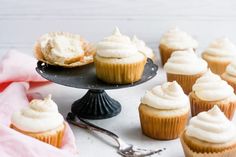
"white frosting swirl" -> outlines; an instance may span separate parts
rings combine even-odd
[[[191,75],[192,75],[205,72],[206,70],[207,72],[207,62],[201,58],[197,57],[197,56],[192,49],[188,49],[186,50],[173,52],[171,56],[168,60],[164,66],[164,70],[168,73],[176,74]]]
[[[183,108],[189,106],[189,99],[187,95],[185,95],[180,85],[175,81],[171,82],[169,82],[162,84],[164,85],[154,87],[151,91],[146,91],[145,95],[142,97],[141,102],[143,104],[159,109],[178,109]]]
[[[198,42],[194,39],[188,34],[187,33],[182,31],[176,27],[172,29],[171,29],[165,33],[162,37],[160,41],[160,45],[161,44],[165,45],[173,49],[178,49],[182,50],[185,49],[192,48],[196,49],[198,46]]]
[[[225,72],[230,75],[236,77],[236,61],[234,61],[230,63],[227,67]]]
[[[225,99],[229,98],[233,96],[235,97],[233,88],[225,81],[221,79],[219,75],[213,74],[209,69],[204,75],[197,79],[195,83],[192,88],[196,95],[196,96],[202,100],[209,101],[216,101]]]
[[[136,46],[138,50],[138,51],[142,52],[145,56],[152,59],[154,56],[153,50],[150,48],[146,46],[145,42],[139,39],[134,35],[132,39],[132,41]]]
[[[189,125],[186,130],[186,134],[191,137],[197,138],[197,139],[211,143],[225,143],[229,142],[234,139],[235,139],[236,135],[236,128],[233,123],[228,120],[224,114],[219,108],[216,104],[213,108],[206,112],[202,112],[200,113],[196,116],[190,119]]]
[[[218,58],[222,60],[229,60],[229,61],[234,59],[235,56],[236,58],[236,46],[227,38],[221,38],[219,39],[218,39],[212,42],[205,51],[206,52],[203,52],[204,54],[209,55],[212,57],[214,57]]]
[[[63,124],[64,120],[62,115],[58,112],[58,108],[54,101],[52,100],[51,99],[51,95],[50,95],[43,100],[35,99],[30,102],[29,106],[28,106],[24,108],[20,111],[19,112],[15,112],[12,116],[12,124],[19,129],[23,131],[32,132],[42,132],[51,130],[56,128]]]
[[[75,57],[83,55],[84,51],[81,46],[80,39],[78,35],[77,39],[75,34],[73,38],[62,34],[49,34],[51,33],[44,35],[40,38],[40,44],[41,50],[44,56],[49,58],[51,62],[52,61],[59,62],[65,63],[63,62],[67,59],[70,59]]]
[[[138,51],[134,43],[132,43],[129,37],[121,34],[118,28],[116,27],[112,35],[104,38],[103,40],[97,43],[96,47],[97,51],[97,55],[102,56],[100,57],[115,58],[124,58],[129,57],[136,54]]]

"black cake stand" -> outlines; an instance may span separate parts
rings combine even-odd
[[[158,66],[153,63],[151,59],[148,59],[144,69],[143,77],[137,82],[130,84],[118,85],[120,84],[108,84],[96,78],[96,76],[94,64],[89,64],[84,66],[73,68],[61,68],[63,67],[49,65],[40,61],[37,64],[36,70],[40,75],[46,79],[59,84],[71,87],[84,89],[88,89],[87,93],[81,98],[76,101],[72,104],[71,110],[73,114],[79,117],[89,119],[102,119],[109,118],[115,116],[121,112],[121,106],[119,102],[111,98],[105,91],[106,90],[123,88],[135,86],[143,83],[153,78],[157,74]]]

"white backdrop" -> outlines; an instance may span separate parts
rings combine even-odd
[[[236,1],[232,0],[115,0],[30,0],[0,0],[0,49],[14,48],[23,49],[27,51],[31,51],[34,41],[41,35],[46,32],[53,31],[65,31],[74,32],[80,34],[89,40],[94,42],[111,33],[115,25],[120,27],[121,31],[126,34],[131,35],[135,34],[146,41],[152,48],[157,48],[157,44],[162,33],[169,28],[176,25],[190,33],[199,40],[201,47],[205,47],[207,43],[217,37],[226,36],[235,41],[236,35],[235,31],[236,25]]]
[[[218,37],[227,36],[232,40],[236,41],[236,0],[134,0],[34,0],[0,0],[0,56],[11,47],[32,55],[32,48],[35,41],[41,35],[50,31],[66,31],[80,34],[90,41],[95,42],[107,35],[111,34],[114,26],[118,26],[122,33],[130,35],[136,34],[140,38],[145,40],[156,52],[160,35],[170,27],[177,26],[193,35],[199,41],[200,45],[199,52],[206,47],[209,42]],[[93,121],[99,125],[117,133],[131,143],[135,143],[139,146],[153,148],[166,147],[167,151],[161,157],[182,157],[183,153],[179,140],[167,141],[156,141],[142,135],[140,127],[137,109],[140,102],[140,97],[144,94],[145,90],[150,88],[165,81],[165,74],[161,68],[156,77],[152,80],[142,85],[132,88],[108,91],[108,93],[122,104],[122,112],[117,116],[113,118],[105,120]],[[81,157],[95,157],[93,156],[109,157],[118,156],[113,147],[109,145],[114,143],[105,143],[102,139],[108,140],[105,137],[91,134],[84,130],[72,127],[75,134],[79,152]],[[75,89],[58,85],[53,84],[33,90],[46,95],[52,92],[54,100],[58,103],[61,112],[65,117],[70,108],[70,104],[81,96],[85,94],[86,90]]]

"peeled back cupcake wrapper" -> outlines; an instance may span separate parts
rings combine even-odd
[[[217,104],[217,105],[226,116],[228,119],[232,120],[236,107],[236,102],[222,101],[204,101],[199,99],[194,93],[195,92],[191,92],[189,96],[190,98],[191,110],[192,116],[196,116],[199,113],[203,111],[207,111],[213,107],[213,106]]]
[[[52,62],[47,60],[44,56],[41,50],[41,48],[39,42],[36,43],[34,47],[35,55],[35,56],[38,60],[51,65],[62,66],[62,67],[71,68],[79,66],[82,66],[93,62],[93,57],[95,53],[95,48],[89,43],[84,39],[82,38],[80,38],[81,45],[84,51],[84,56],[77,58],[75,58],[71,60],[73,62],[66,64],[68,63]],[[69,36],[69,37],[73,36],[73,34],[62,32],[53,32],[49,34],[56,35],[61,35]],[[89,58],[91,59],[88,59]]]

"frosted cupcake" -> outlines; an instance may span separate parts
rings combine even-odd
[[[99,79],[108,83],[115,84],[126,84],[135,82],[141,79],[146,61],[146,56],[138,50],[135,44],[131,41],[129,37],[121,34],[118,28],[116,28],[111,36],[105,37],[102,41],[98,42],[96,46],[96,50],[97,50],[95,58],[96,74]]]
[[[167,73],[167,79],[168,81],[172,81],[176,80],[181,86],[186,94],[189,94],[192,90],[192,86],[198,78],[202,76],[207,70],[207,62],[197,56],[192,49],[188,49],[188,50],[181,51],[177,51],[173,52],[171,56],[168,60],[166,64],[164,65],[164,69]]]
[[[41,100],[35,99],[30,102],[29,106],[28,106],[17,112],[16,112],[12,115],[11,124],[11,128],[24,134],[32,137],[44,142],[52,145],[56,147],[60,148],[62,144],[62,140],[64,135],[65,127],[63,116],[58,112],[58,108],[54,101],[51,100],[51,95],[50,95],[43,100]]]
[[[94,47],[78,35],[69,33],[61,32],[52,32],[43,35],[40,38],[36,43],[35,46],[35,55],[37,59],[44,62],[48,64],[66,67],[72,67],[81,66],[93,62],[93,57],[95,53]]]
[[[199,78],[193,86],[193,90],[189,95],[190,99],[192,116],[194,116],[203,111],[206,111],[210,109],[216,104],[218,105],[218,106],[225,114],[229,119],[232,119],[235,111],[236,105],[236,96],[235,96],[233,88],[225,81],[221,79],[219,75],[213,74],[209,69],[209,71]]]
[[[146,91],[145,95],[142,97],[140,106],[139,107],[139,113],[142,131],[146,135],[152,138],[157,139],[164,140],[168,140],[177,138],[184,129],[188,119],[190,108],[188,96],[184,94],[183,90],[175,80],[174,82],[167,82],[160,86],[155,87],[149,91]]]
[[[162,61],[163,66],[164,65],[173,52],[176,51],[183,50],[191,48],[195,50],[198,46],[198,42],[190,36],[190,35],[183,31],[177,28],[173,28],[168,31],[161,37],[160,42],[159,48]]]
[[[229,85],[230,84],[234,89],[234,92],[236,92],[236,61],[234,61],[230,63],[227,67],[225,71],[221,76],[223,80],[227,81]]]
[[[216,40],[211,43],[210,44],[206,50],[202,53],[202,58],[206,60],[208,63],[209,68],[215,73],[219,75],[221,75],[225,70],[227,66],[236,56],[236,46],[227,38],[222,38]]]
[[[153,50],[151,48],[147,47],[147,46],[144,41],[143,41],[139,39],[135,36],[133,36],[132,41],[136,46],[138,50],[139,51],[143,53],[146,57],[152,59],[153,61],[155,60],[155,56]]]
[[[236,157],[236,128],[234,124],[228,120],[218,107],[214,106],[213,108],[206,112],[200,112],[197,116],[190,119],[189,125],[181,136],[181,141],[184,151],[186,157]]]

